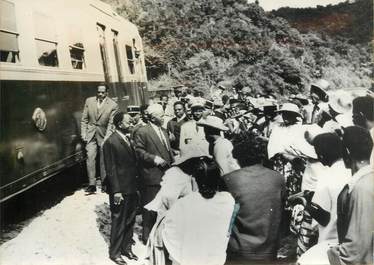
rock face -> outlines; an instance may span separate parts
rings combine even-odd
[[[242,87],[248,86],[253,93],[271,91],[279,95],[286,95],[291,92],[301,92],[308,89],[311,82],[318,78],[330,80],[333,88],[369,87],[371,70],[369,44],[350,44],[347,39],[333,39],[327,35],[322,36],[318,33],[307,32],[302,34],[294,28],[284,19],[264,11],[261,7],[255,4],[250,4],[245,0],[193,0],[189,1],[179,0],[129,0],[125,1],[105,0],[116,8],[118,12],[138,25],[145,44],[145,51],[151,87],[182,83],[207,92],[211,86],[221,81],[229,81],[233,86]],[[369,17],[366,23],[371,23]]]

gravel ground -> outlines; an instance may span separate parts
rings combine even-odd
[[[108,246],[110,230],[110,212],[108,202],[108,195],[101,193],[94,195],[86,196],[82,189],[65,198],[58,204],[52,208],[45,211],[28,223],[16,237],[6,242],[0,246],[1,265],[40,265],[49,264],[64,265],[68,264],[73,265],[92,265],[96,264],[104,265],[106,264],[111,265],[115,264],[108,257]],[[136,244],[133,248],[134,253],[138,255],[140,259],[136,262],[128,260],[128,264],[140,264],[144,263],[145,248],[139,241],[135,233],[134,238]],[[139,225],[138,224],[135,231],[139,232]]]
[[[22,200],[22,204],[13,204],[13,212],[6,211],[9,224],[6,229],[2,228],[2,233],[0,241],[0,265],[48,265],[52,264],[59,265],[111,265],[115,264],[108,258],[108,250],[111,220],[107,194],[98,192],[94,195],[86,196],[82,186],[70,185],[65,185],[63,178],[59,186],[54,182],[40,189],[48,191],[44,196],[40,190],[28,194]],[[291,234],[285,233],[280,243],[281,247],[278,252],[279,261],[273,264],[293,264],[295,260],[295,239]],[[136,264],[145,264],[145,246],[139,241],[138,237],[141,233],[141,217],[137,216],[134,234],[135,245],[132,250],[140,257],[138,262],[126,260],[129,265]],[[60,193],[52,189],[60,189]],[[64,187],[64,192],[61,192],[61,187]],[[41,209],[35,206],[40,204]],[[38,208],[36,210],[30,209],[34,207]],[[50,194],[58,194],[54,197]],[[29,213],[25,214],[28,209]]]

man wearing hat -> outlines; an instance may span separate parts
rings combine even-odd
[[[213,116],[209,116],[205,119],[200,120],[197,124],[204,127],[204,130],[206,139],[209,143],[209,153],[212,154],[217,163],[220,167],[222,176],[240,168],[238,162],[233,158],[232,154],[233,146],[231,142],[225,138],[221,136],[221,132],[227,131],[229,128],[225,126],[220,118]]]
[[[314,123],[318,123],[321,118],[323,111],[327,110],[327,105],[323,103],[326,103],[330,100],[326,91],[329,87],[329,82],[323,79],[321,79],[311,85],[310,91],[310,95],[312,102],[312,104],[304,107],[307,111],[306,123],[310,124]]]
[[[192,101],[191,110],[192,119],[186,122],[181,126],[181,130],[179,146],[181,152],[184,152],[188,145],[200,145],[204,149],[208,150],[208,143],[205,138],[205,134],[203,128],[197,125],[197,123],[202,117],[204,109],[204,101],[195,99]]]
[[[131,105],[127,107],[127,113],[131,116],[132,120],[133,127],[131,131],[131,138],[134,139],[134,135],[136,132],[140,127],[145,125],[145,124],[141,119],[141,115],[140,106],[132,105]]]
[[[160,188],[160,184],[162,176],[167,168],[169,168],[173,160],[173,156],[167,132],[164,128],[162,128],[164,113],[162,106],[158,104],[153,104],[148,107],[148,114],[150,118],[149,124],[139,128],[135,135],[135,147],[138,158],[140,170],[141,180],[140,178],[141,185],[140,189],[141,193],[141,198],[143,206],[153,200]],[[143,243],[147,242],[152,227],[156,220],[156,213],[143,209]]]

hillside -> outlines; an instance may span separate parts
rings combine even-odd
[[[346,39],[334,40],[328,36],[321,36],[317,33],[302,34],[290,25],[285,19],[265,13],[263,9],[255,4],[249,4],[244,0],[193,0],[189,1],[177,0],[106,0],[122,15],[139,26],[145,47],[146,61],[151,87],[156,88],[180,83],[206,91],[213,85],[223,81],[239,87],[248,86],[253,93],[271,91],[281,95],[308,89],[310,82],[321,77],[331,81],[333,88],[369,87],[371,70],[369,46],[360,44],[349,44]]]
[[[329,5],[325,7],[319,6],[316,8],[281,8],[271,13],[275,15],[285,18],[293,27],[297,28],[300,32],[304,33],[312,31],[327,34],[332,37],[343,37],[347,39],[352,43],[366,43],[371,41],[373,37],[373,23],[369,23],[373,20],[373,0],[357,0],[353,1],[348,1],[334,5]]]

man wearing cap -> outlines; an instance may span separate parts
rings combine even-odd
[[[231,142],[225,138],[221,136],[221,132],[229,130],[228,129],[220,118],[212,116],[209,116],[205,119],[200,120],[197,124],[204,127],[204,130],[206,139],[209,143],[209,153],[212,154],[217,163],[220,167],[221,171],[221,175],[227,174],[235,170],[240,169],[238,162],[233,158],[232,154],[233,146]]]
[[[139,128],[145,125],[146,124],[142,121],[141,116],[140,106],[139,106],[132,105],[127,107],[127,113],[131,116],[132,120],[133,127],[131,131],[131,138],[134,139],[134,135]]]
[[[198,100],[195,98],[192,103],[191,108],[192,119],[184,123],[181,127],[181,131],[179,145],[180,151],[183,152],[188,146],[186,145],[200,145],[203,149],[208,150],[208,143],[205,138],[205,134],[203,128],[197,125],[197,122],[202,119],[202,115],[204,110],[204,101]]]
[[[184,103],[180,101],[176,101],[174,104],[174,111],[175,117],[168,121],[167,126],[167,130],[169,134],[170,143],[172,148],[175,150],[179,150],[180,133],[181,127],[184,123],[188,121],[188,119],[186,115],[185,105]]]
[[[172,151],[168,137],[167,131],[161,127],[163,123],[164,112],[162,106],[158,104],[154,104],[148,107],[148,114],[150,118],[149,124],[139,128],[135,135],[135,147],[138,158],[141,175],[141,196],[143,206],[153,200],[160,188],[161,178],[167,168],[169,168],[173,160],[173,156]],[[143,209],[143,243],[147,242],[152,227],[156,220],[156,213]]]
[[[305,108],[307,112],[306,123],[310,124],[317,123],[321,120],[322,116],[322,113],[328,109],[326,103],[330,100],[326,91],[329,87],[329,82],[323,79],[321,79],[311,85],[310,93],[311,101],[312,99],[312,104],[305,106]]]
[[[104,84],[100,84],[97,88],[97,97],[90,97],[86,99],[81,121],[81,135],[82,139],[86,144],[87,158],[86,162],[87,166],[87,172],[89,180],[89,185],[86,190],[90,195],[96,192],[96,157],[98,152],[100,152],[100,175],[102,183],[104,182],[105,178],[104,160],[102,150],[102,145],[104,141],[114,130],[112,122],[114,114],[118,109],[117,103],[107,96],[108,94],[108,87]]]

